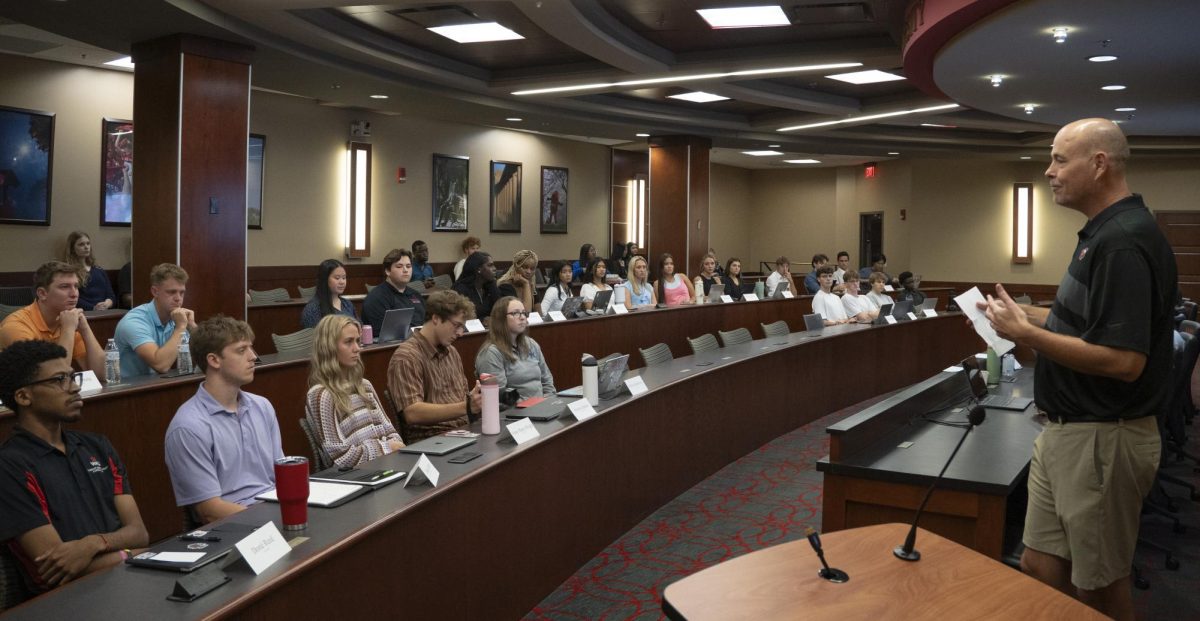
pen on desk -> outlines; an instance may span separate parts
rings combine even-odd
[[[372,482],[376,481],[394,474],[394,470],[389,469],[381,472],[371,479]]]

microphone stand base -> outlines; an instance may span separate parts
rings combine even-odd
[[[921,556],[917,550],[905,551],[904,546],[898,546],[892,551],[897,558],[908,561],[916,561],[920,560]]]
[[[818,576],[828,581],[835,583],[844,583],[848,581],[849,577],[847,573],[839,569],[833,568],[827,569],[823,568],[818,571]]]

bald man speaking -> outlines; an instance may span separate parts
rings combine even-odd
[[[1035,371],[1035,401],[1049,419],[1035,444],[1028,481],[1029,499],[1023,541],[1022,570],[1116,619],[1133,619],[1129,574],[1136,543],[1142,502],[1154,482],[1161,448],[1155,417],[1165,406],[1171,377],[1173,308],[1178,294],[1175,256],[1140,195],[1131,193],[1124,175],[1130,147],[1118,126],[1106,119],[1083,119],[1061,128],[1054,140],[1046,174],[1056,203],[1088,217],[1050,310],[1016,304],[1000,284],[986,304],[986,314],[1000,334],[1039,353]]]

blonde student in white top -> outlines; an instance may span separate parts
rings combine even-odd
[[[607,273],[607,267],[604,259],[596,258],[589,263],[584,275],[586,281],[581,288],[580,294],[584,299],[583,305],[585,310],[591,310],[593,306],[593,302],[597,293],[601,291],[610,290],[611,288],[605,281]]]
[[[850,321],[840,300],[831,290],[834,270],[832,266],[826,265],[817,269],[817,275],[820,289],[814,296],[812,303],[813,312],[818,313],[823,317],[824,325],[829,326],[843,324]]]
[[[887,281],[887,274],[877,271],[871,273],[868,280],[872,289],[867,293],[867,298],[876,305],[880,307],[886,304],[893,304],[893,299],[883,291]]]
[[[549,284],[539,306],[535,309],[542,314],[548,314],[552,312],[561,310],[563,304],[572,294],[571,282],[573,278],[573,269],[570,261],[557,261],[554,266],[552,276],[556,280]]]
[[[871,321],[877,317],[879,307],[865,296],[859,294],[859,275],[853,270],[846,270],[843,275],[845,292],[840,301],[848,316],[857,321],[863,323]]]

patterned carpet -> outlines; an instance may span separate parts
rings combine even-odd
[[[882,396],[840,411],[778,438],[734,462],[659,509],[596,556],[526,615],[525,620],[573,620],[602,621],[662,619],[661,595],[666,586],[683,577],[733,557],[776,544],[802,538],[805,526],[820,527],[822,488],[814,463],[829,452],[825,427],[883,398]],[[1142,535],[1173,548],[1182,566],[1178,571],[1166,570],[1163,555],[1140,545],[1135,562],[1152,585],[1150,589],[1133,591],[1139,619],[1200,620],[1200,505],[1186,501],[1176,486],[1167,491],[1180,499],[1178,516],[1189,528],[1185,535],[1174,534],[1166,519],[1148,516],[1143,521]],[[1171,466],[1173,472],[1198,484],[1200,480],[1189,465]],[[1195,430],[1189,443],[1194,454],[1200,452],[1200,430]]]

